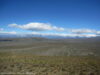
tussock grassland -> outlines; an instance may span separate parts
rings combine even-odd
[[[84,40],[78,39],[80,40],[73,39],[57,40],[39,39],[32,39],[34,38],[25,39],[21,38],[23,39],[10,39],[10,42],[9,39],[7,40],[4,39],[4,42],[1,38],[2,41],[0,43],[0,75],[100,75],[100,41],[90,40],[90,42],[88,38],[87,40],[82,39]]]
[[[87,57],[79,56],[39,56],[19,54],[4,53],[0,53],[0,71],[1,75],[4,75],[6,73],[10,73],[10,75],[18,75],[16,74],[21,75],[100,75],[100,59],[98,57],[86,56]]]

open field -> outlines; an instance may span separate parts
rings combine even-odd
[[[54,40],[39,38],[24,38],[20,39],[1,39],[0,44],[0,75],[8,75],[6,74],[13,75],[100,75],[100,45],[100,41],[95,41],[80,39],[79,40],[75,39]]]

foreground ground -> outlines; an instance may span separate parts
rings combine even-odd
[[[75,57],[71,56],[37,56],[27,55],[11,54],[5,53],[6,54],[1,53],[3,54],[0,54],[0,75],[8,75],[6,74],[13,75],[100,75],[100,59],[96,57],[83,57],[73,56]]]
[[[48,40],[42,39],[42,42],[41,39],[13,39],[9,39],[7,40],[1,40],[0,45],[0,75],[100,75],[100,45],[99,47],[100,42],[98,41],[92,41],[76,40],[66,40],[60,41],[56,40]]]

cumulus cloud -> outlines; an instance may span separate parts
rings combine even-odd
[[[9,24],[10,28],[11,27],[19,28],[27,30],[38,31],[51,30],[60,31],[64,31],[64,28],[60,27],[50,25],[52,24],[44,23],[33,22],[31,23],[26,24],[22,25],[14,24]]]
[[[49,36],[54,36],[69,37],[95,37],[100,36],[100,31],[99,31],[92,29],[81,28],[79,29],[73,29],[60,27],[54,26],[48,23],[43,23],[35,22],[31,22],[31,23],[19,25],[20,24],[9,24],[10,27],[13,27],[22,29],[34,31],[34,32],[29,33],[29,34],[34,35]],[[51,33],[42,33],[38,31],[51,31]],[[52,32],[55,31],[64,31],[60,33],[59,32],[55,33]],[[9,32],[12,34],[16,34],[16,32]],[[27,35],[27,33],[24,33],[24,35]]]

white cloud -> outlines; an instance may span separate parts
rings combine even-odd
[[[81,34],[69,33],[71,34],[65,33],[45,33],[37,32],[23,33],[18,33],[14,31],[6,32],[8,31],[3,31],[1,32],[0,33],[1,34],[9,34],[22,36],[33,35],[47,36],[52,36],[65,37],[84,37],[88,38],[91,37],[95,37],[99,35],[93,34]]]
[[[93,29],[68,29],[68,31],[75,34],[95,34],[95,35],[100,35],[100,31],[97,30],[93,30]],[[90,36],[94,36],[94,35],[90,35]],[[88,35],[89,36],[89,35]]]
[[[94,34],[73,34],[61,33],[41,33],[37,32],[33,32],[30,34],[35,35],[48,36],[55,36],[68,37],[88,37],[86,38],[92,37],[96,37],[98,35]]]
[[[0,31],[3,31],[5,29],[1,28],[0,27]]]
[[[4,31],[4,29],[2,28],[0,28],[0,34],[16,34],[18,33],[14,31],[10,31],[8,32],[9,31]]]
[[[21,28],[22,29],[35,31],[50,30],[61,31],[64,31],[64,28],[55,26],[50,25],[52,24],[44,23],[33,22],[31,23],[26,24],[22,25],[14,24],[9,24],[10,27]]]
[[[78,34],[89,33],[95,33],[96,31],[97,30],[87,29],[68,29],[68,31],[74,33]]]
[[[100,35],[100,31],[96,31],[96,34],[99,35]]]
[[[100,36],[100,31],[99,31],[92,29],[81,28],[79,29],[72,29],[68,28],[70,29],[66,28],[65,28],[54,26],[50,24],[46,23],[33,22],[26,24],[22,25],[16,24],[9,24],[10,27],[13,27],[27,30],[36,31],[52,31],[51,33],[46,33],[36,32],[32,32],[28,34],[35,35],[48,36],[56,36],[69,37],[93,37]],[[53,33],[53,31],[59,31],[63,31],[62,33],[58,33],[60,32],[56,33]],[[11,34],[16,34],[16,32],[12,32]],[[27,33],[24,33],[24,35],[27,35]],[[67,32],[66,34],[65,32],[66,30]]]
[[[14,31],[6,32],[2,31],[4,32],[0,32],[0,34],[16,34],[18,33]]]

